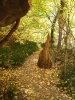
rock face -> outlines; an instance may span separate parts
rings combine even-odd
[[[26,14],[28,11],[30,7],[30,4],[31,0],[0,0],[0,27],[3,27],[11,24],[17,20],[18,19],[19,19],[25,15],[26,15]]]
[[[4,27],[11,24],[15,22],[14,26],[13,26],[5,38],[1,41],[0,42],[0,46],[1,48],[4,44],[4,43],[8,41],[12,34],[14,33],[18,26],[20,21],[20,18],[27,14],[28,10],[29,10],[30,6],[32,0],[0,0],[0,27]]]

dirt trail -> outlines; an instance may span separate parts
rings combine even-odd
[[[64,94],[60,92],[58,88],[57,89],[56,85],[59,79],[58,76],[58,71],[57,67],[55,70],[55,68],[47,69],[40,69],[37,65],[38,58],[39,54],[39,51],[38,51],[34,53],[29,57],[27,59],[23,65],[23,66],[15,70],[10,71],[10,70],[8,71],[6,76],[14,77],[15,79],[15,83],[17,84],[18,88],[21,92],[22,94],[22,98],[21,95],[18,99],[16,98],[15,100],[70,100],[67,95]]]

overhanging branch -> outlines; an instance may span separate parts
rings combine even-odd
[[[2,47],[9,39],[18,27],[20,20],[21,19],[17,19],[15,24],[11,29],[7,36],[1,41],[0,42],[0,47]]]

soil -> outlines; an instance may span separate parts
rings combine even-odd
[[[39,68],[37,65],[38,60],[40,51],[36,51],[38,52],[34,52],[31,56],[28,57],[22,66],[16,69],[8,70],[10,69],[6,70],[0,70],[0,79],[4,79],[3,80],[0,80],[0,85],[2,86],[1,84],[3,81],[4,80],[4,82],[8,82],[7,81],[12,79],[12,81],[17,87],[20,93],[17,96],[16,95],[14,100],[70,100],[68,95],[65,94],[60,92],[59,88],[56,86],[59,80],[58,75],[59,70],[58,67],[59,67],[56,63],[55,66],[49,69]]]

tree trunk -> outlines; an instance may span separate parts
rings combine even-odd
[[[19,24],[20,20],[21,19],[17,19],[15,24],[10,31],[6,37],[1,41],[0,42],[0,47],[2,47],[9,39],[17,28]]]
[[[65,57],[64,62],[64,77],[66,77],[67,71],[66,72],[67,66],[67,62],[68,64],[67,60],[68,62],[68,55],[67,51],[68,47],[68,36],[71,30],[70,27],[70,25],[69,16],[70,18],[69,13],[68,11],[68,16],[66,26],[66,35],[64,39],[65,47],[65,52],[64,59]]]
[[[53,45],[54,41],[54,30],[57,19],[58,18],[59,10],[58,10],[53,20],[51,28],[51,39],[50,43],[51,41],[51,47]]]
[[[59,17],[58,20],[59,28],[59,32],[58,43],[57,48],[60,52],[61,46],[62,34],[62,33],[64,29],[65,19],[63,18],[64,14],[63,16],[63,10],[65,6],[65,2],[62,0],[60,2],[61,7],[60,5]]]
[[[48,33],[47,39],[45,45],[45,46],[42,51],[41,51],[39,55],[38,66],[41,68],[47,68],[45,69],[50,68],[51,68],[52,64],[50,56],[51,51],[50,53],[50,35]]]
[[[51,31],[51,41],[50,39],[51,46],[51,48],[54,42],[54,32],[55,28],[54,30],[56,22],[58,17],[59,11],[59,9],[54,17],[53,22],[52,20]],[[50,19],[49,14],[48,16],[49,21]]]

